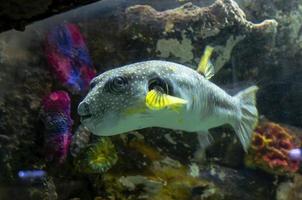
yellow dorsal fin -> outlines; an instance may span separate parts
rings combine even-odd
[[[211,55],[214,49],[214,48],[210,46],[206,46],[203,56],[201,58],[200,62],[198,66],[197,71],[198,72],[204,75],[206,79],[210,79],[213,75],[214,77],[215,71],[214,66],[212,64],[210,60]]]
[[[178,110],[183,105],[187,104],[187,101],[183,99],[165,94],[157,90],[152,90],[147,93],[145,101],[147,107],[153,110],[160,110],[168,107]]]

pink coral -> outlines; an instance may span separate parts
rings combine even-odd
[[[70,114],[70,99],[69,94],[63,91],[56,91],[58,92],[53,92],[45,97],[44,98],[42,102],[44,112],[63,112],[67,114]]]
[[[45,51],[48,62],[51,70],[63,86],[64,85],[70,92],[78,94],[86,92],[89,87],[89,83],[96,74],[96,72],[94,68],[86,45],[83,37],[78,27],[74,24],[66,24],[55,27],[48,34],[46,40]]]
[[[66,158],[69,150],[69,146],[71,142],[71,129],[73,122],[70,116],[70,98],[67,92],[63,91],[57,91],[53,92],[45,97],[42,102],[42,108],[43,120],[45,128],[45,148],[47,156],[49,160],[58,160],[61,164]]]
[[[255,130],[253,136],[253,140],[248,154],[246,155],[245,160],[246,165],[253,168],[260,168],[268,172],[276,174],[283,174],[287,173],[296,172],[299,168],[299,161],[295,161],[290,159],[287,153],[292,149],[297,147],[300,141],[294,135],[290,130],[275,123],[269,122],[262,122]]]

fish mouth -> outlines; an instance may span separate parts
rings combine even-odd
[[[90,114],[86,114],[88,115],[81,115],[81,121],[84,121],[92,117],[92,115]]]

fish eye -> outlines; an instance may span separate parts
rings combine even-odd
[[[91,91],[91,89],[92,89],[96,86],[97,82],[95,81],[91,81],[89,86]]]
[[[167,81],[159,77],[154,78],[150,79],[148,85],[148,89],[149,91],[155,89],[167,94],[171,94],[172,92],[172,88],[168,83]]]
[[[120,93],[124,92],[127,87],[128,83],[128,81],[126,77],[120,76],[118,76],[108,80],[108,82],[107,82],[105,87],[109,92],[117,94]]]

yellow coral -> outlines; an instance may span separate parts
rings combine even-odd
[[[111,141],[108,137],[101,137],[97,142],[93,144],[88,146],[83,154],[76,161],[76,166],[78,170],[79,171],[87,173],[102,173],[106,171],[112,167],[117,161],[118,160],[117,153],[115,149],[115,147]]]
[[[251,147],[256,150],[257,149],[261,149],[269,146],[272,141],[272,139],[268,138],[263,135],[257,134],[253,134],[253,137],[252,142],[253,140]]]

